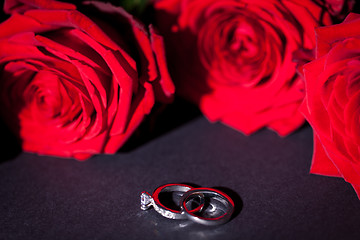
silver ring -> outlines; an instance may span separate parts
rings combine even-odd
[[[165,192],[187,192],[192,189],[193,189],[193,187],[188,185],[182,184],[166,184],[157,188],[152,195],[145,191],[141,193],[141,208],[142,210],[146,210],[150,208],[152,206],[158,213],[167,218],[174,219],[186,219],[187,217],[179,210],[172,209],[168,207],[167,207],[162,203],[160,202],[159,198],[159,194]],[[204,198],[200,197],[202,196],[200,193],[199,197],[200,201],[198,205],[195,209],[190,210],[190,212],[200,211],[204,205]],[[180,204],[178,207],[179,207],[180,210]]]
[[[210,188],[194,188],[184,193],[180,200],[182,213],[184,215],[188,218],[193,221],[201,224],[210,226],[219,225],[225,223],[230,220],[231,216],[234,211],[234,203],[232,199],[226,194],[216,189]],[[188,209],[187,202],[194,196],[198,196],[199,194],[203,198],[210,198],[208,199],[214,201],[218,204],[216,204],[209,202],[209,206],[203,208],[199,211],[193,211],[192,209]],[[222,214],[218,216],[215,214],[209,214],[208,213],[209,217],[202,216],[194,213],[201,213],[208,208],[210,213],[214,213],[215,211],[219,212],[219,210]]]

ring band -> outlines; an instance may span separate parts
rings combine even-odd
[[[141,210],[147,210],[152,206],[158,213],[167,218],[174,219],[189,219],[197,223],[205,225],[212,226],[223,224],[229,221],[234,211],[234,201],[226,194],[219,190],[211,188],[195,188],[191,186],[183,184],[166,184],[157,188],[151,196],[148,192],[141,192]],[[159,198],[160,193],[165,193],[167,192],[178,192],[183,193],[181,196],[180,201],[176,203],[180,210],[172,209],[164,205]],[[200,200],[194,205],[193,201],[196,196]],[[205,208],[205,202],[207,199],[206,206]],[[195,208],[190,209],[193,205]],[[221,215],[217,214],[221,211]]]
[[[148,192],[142,192],[141,195],[141,208],[142,210],[146,210],[153,206],[153,207],[158,213],[167,218],[174,219],[186,219],[187,217],[179,210],[172,209],[168,207],[167,207],[162,203],[161,203],[159,198],[159,194],[165,192],[187,192],[192,189],[193,189],[193,187],[185,184],[166,184],[157,188],[151,196]],[[199,206],[189,212],[191,212],[200,211],[202,208],[204,204],[204,199],[203,199],[200,194],[200,201]],[[180,204],[179,207],[180,209]]]
[[[212,226],[219,225],[225,223],[230,220],[231,216],[234,211],[234,203],[232,199],[226,194],[216,189],[210,188],[194,188],[184,193],[180,201],[181,205],[182,212],[186,217],[195,222],[205,225]],[[196,195],[201,195],[205,197],[210,197],[211,199],[215,199],[224,206],[220,207],[225,213],[216,217],[202,217],[194,214],[194,211],[188,209],[186,204],[191,196]]]

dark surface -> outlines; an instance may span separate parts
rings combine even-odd
[[[312,148],[312,132],[309,126],[285,138],[281,138],[271,131],[263,130],[249,137],[220,124],[211,124],[204,117],[198,116],[163,133],[115,155],[98,155],[85,162],[23,153],[0,163],[0,239],[197,239],[360,239],[360,202],[350,185],[341,179],[312,175],[308,173],[311,162]],[[153,210],[141,211],[139,194],[143,191],[151,192],[157,187],[166,183],[188,183],[204,187],[219,187],[233,197],[237,206],[234,218],[228,223],[219,227],[205,227],[182,220],[171,220],[164,218]]]

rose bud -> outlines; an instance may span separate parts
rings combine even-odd
[[[84,3],[78,8],[72,4],[55,1],[41,0],[6,0],[4,6],[5,12],[12,15],[0,25],[0,72],[1,76],[0,87],[2,102],[1,111],[6,121],[19,137],[23,150],[40,154],[74,158],[82,160],[99,153],[115,153],[125,142],[153,107],[155,100],[167,101],[171,99],[174,92],[174,87],[167,71],[162,39],[151,27],[149,31],[139,22],[121,8],[105,3],[93,1]]]
[[[314,150],[311,169],[311,173],[331,176],[342,177],[351,184],[360,198],[360,126],[359,122],[360,116],[360,14],[349,14],[343,23],[331,26],[316,29],[317,37],[317,59],[305,65],[304,70],[304,74],[306,82],[306,96],[302,105],[301,109],[313,129],[314,135]]]
[[[264,127],[268,127],[282,136],[289,134],[304,123],[304,118],[298,110],[304,96],[304,86],[303,81],[297,72],[299,62],[306,62],[313,57],[312,52],[315,45],[314,27],[326,23],[331,23],[330,16],[310,0],[287,0],[283,1],[273,0],[226,0],[222,1],[212,0],[194,0],[190,1],[170,0],[159,0],[154,3],[155,13],[159,29],[164,37],[168,55],[169,69],[177,89],[177,93],[198,105],[203,114],[212,122],[219,121],[246,134],[250,134]]]

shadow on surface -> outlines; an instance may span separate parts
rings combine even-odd
[[[0,142],[1,142],[0,146],[1,155],[0,159],[0,163],[10,160],[14,158],[22,152],[21,147],[19,142],[15,136],[3,121],[0,118],[0,127],[1,137]]]
[[[126,143],[122,146],[118,152],[129,152],[154,139],[168,132],[173,130],[190,121],[201,115],[199,109],[193,104],[179,97],[176,97],[173,103],[166,105],[156,105],[151,112],[132,135]]]

